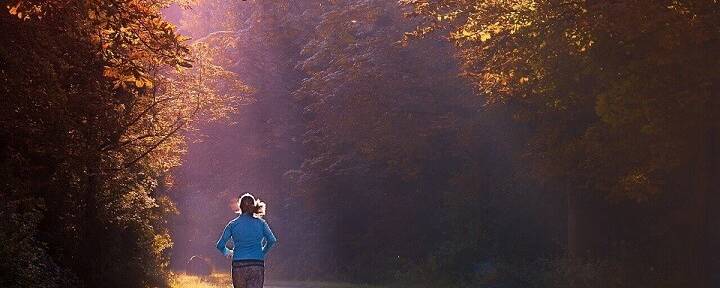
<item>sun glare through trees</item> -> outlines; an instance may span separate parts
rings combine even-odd
[[[5,0],[0,9],[0,287],[232,287],[231,271],[250,262],[264,273],[265,287],[360,287],[653,288],[720,287],[720,5],[716,0],[606,1],[580,0],[176,0]],[[236,245],[255,226],[261,235],[253,249]],[[225,250],[215,244],[222,232],[235,233]],[[258,198],[241,207],[239,197],[248,192]],[[265,215],[255,213],[262,198]]]

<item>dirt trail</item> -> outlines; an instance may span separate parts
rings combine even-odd
[[[225,288],[232,287],[229,273],[214,273],[208,277],[201,277],[184,274],[178,274],[174,276],[171,285],[172,288]],[[361,285],[342,283],[318,282],[303,282],[281,281],[267,281],[264,286],[264,288],[382,288],[373,286]]]

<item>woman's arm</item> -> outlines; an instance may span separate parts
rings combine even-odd
[[[262,221],[264,228],[263,234],[266,241],[266,245],[263,248],[263,253],[266,253],[265,254],[277,243],[277,239],[274,235],[269,226],[265,220],[262,220]]]
[[[226,245],[227,241],[230,239],[231,235],[231,223],[228,223],[224,229],[219,239],[216,244],[216,248],[225,256],[231,256],[233,253],[233,251],[227,248]]]

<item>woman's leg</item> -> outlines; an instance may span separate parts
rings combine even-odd
[[[246,271],[247,279],[246,285],[248,285],[243,288],[263,288],[264,280],[264,267],[258,266],[248,266],[250,267],[245,267]]]
[[[232,279],[233,287],[236,288],[247,288],[246,281],[245,271],[246,267],[232,267]]]

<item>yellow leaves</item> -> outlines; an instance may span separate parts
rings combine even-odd
[[[589,32],[578,29],[580,28],[575,28],[570,30],[566,30],[564,33],[566,40],[571,47],[575,48],[575,51],[580,53],[585,52],[595,43],[591,38]]]
[[[172,247],[173,243],[169,234],[163,233],[165,234],[156,234],[154,237],[152,245],[153,246],[153,250],[157,255],[161,255],[165,250]]]
[[[451,38],[454,40],[469,40],[467,41],[480,40],[482,43],[492,38],[492,33],[486,30],[474,31],[463,28],[459,31],[451,34]]]
[[[42,18],[43,8],[41,4],[37,4],[30,2],[22,0],[17,0],[16,5],[9,4],[5,6],[9,13],[10,14],[15,16],[22,20],[28,20],[32,17],[38,18]]]
[[[135,79],[134,82],[135,86],[139,88],[144,88],[142,87],[151,88],[153,87],[153,83],[150,79],[146,78],[141,78],[139,79]]]
[[[177,35],[176,38],[177,41],[180,42],[185,42],[192,39],[193,38],[183,35]]]
[[[480,37],[480,41],[484,42],[490,39],[492,36],[489,32],[485,31],[479,33]]]
[[[546,1],[524,0],[505,0],[469,1],[455,4],[435,5],[418,9],[417,4],[424,1],[412,1],[416,13],[430,18],[429,22],[434,23],[438,21],[447,22],[443,25],[456,28],[450,33],[450,39],[461,47],[457,54],[464,66],[464,75],[472,80],[475,87],[490,101],[501,101],[509,97],[525,97],[531,94],[544,94],[553,89],[552,80],[544,69],[549,62],[554,61],[559,53],[569,53],[551,47],[572,47],[571,52],[575,55],[590,50],[594,42],[584,26],[578,25],[575,30],[570,30],[562,37],[569,24],[564,21],[571,21],[581,11],[583,4],[569,3],[565,5],[557,5]],[[452,11],[454,18],[445,16]]]
[[[435,15],[435,19],[438,21],[451,21],[457,18],[457,17],[460,13],[460,11],[452,11],[448,13],[444,13]]]
[[[121,71],[116,67],[105,66],[103,72],[103,76],[109,79],[113,80],[114,86],[116,89],[121,87],[123,88],[127,88],[131,85],[138,88],[150,88],[154,87],[154,83],[149,77],[143,76],[138,76],[131,74],[126,74]]]
[[[120,84],[122,85],[120,86],[127,87],[129,86],[127,85],[133,85],[137,88],[152,88],[153,86],[153,81],[147,77],[130,75],[128,76],[124,76],[119,79],[115,80],[125,83],[125,85]]]
[[[474,4],[471,9],[464,10],[460,8],[456,8],[449,17],[445,17],[444,14],[431,14],[439,21],[444,21],[449,22],[458,18],[459,14],[465,16],[465,22],[453,33],[451,33],[451,38],[456,41],[475,41],[486,42],[501,34],[515,34],[525,29],[526,30],[536,23],[540,23],[542,18],[540,14],[539,4],[535,1],[527,0],[508,0],[506,1],[485,1]]]
[[[489,40],[494,36],[508,31],[511,26],[501,22],[497,21],[487,24],[482,22],[481,19],[470,19],[456,32],[451,34],[451,38],[454,40],[477,41],[485,42]]]
[[[513,11],[537,11],[537,2],[533,0],[517,0],[515,1],[509,1],[514,3],[511,4],[511,6]]]
[[[469,38],[470,37],[474,36],[474,33],[465,29],[463,29],[455,33],[451,34],[453,39]]]

